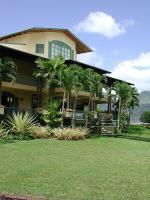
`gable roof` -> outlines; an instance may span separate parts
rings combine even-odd
[[[92,49],[89,47],[76,36],[68,29],[54,28],[45,28],[39,27],[35,27],[33,28],[27,29],[17,32],[7,35],[0,37],[0,41],[2,41],[2,40],[18,36],[19,35],[20,35],[33,32],[61,32],[68,36],[68,37],[76,43],[76,49],[78,54],[83,53],[92,52]]]

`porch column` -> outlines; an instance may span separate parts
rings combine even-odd
[[[108,103],[107,112],[110,113],[111,113],[111,99],[112,101],[111,96],[111,88],[109,88],[108,91]]]
[[[42,81],[40,77],[38,77],[37,82],[37,104],[38,108],[41,108],[42,104]]]

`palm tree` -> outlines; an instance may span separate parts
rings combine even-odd
[[[84,72],[85,72],[85,79],[83,80],[84,82],[83,81],[85,91],[91,92],[90,93],[88,106],[89,110],[90,110],[92,98],[93,96],[93,91],[94,93],[93,88],[94,85],[93,84],[94,78],[93,80],[94,74],[94,70],[92,69],[87,68]]]
[[[2,81],[11,81],[9,82],[14,83],[16,79],[17,69],[17,68],[14,62],[11,58],[5,57],[1,58],[0,59],[0,106],[1,104],[2,88]]]
[[[44,80],[45,83],[48,88],[48,91],[49,101],[52,100],[54,89],[56,86],[61,85],[61,77],[62,69],[66,67],[64,59],[60,56],[58,56],[53,59],[49,60],[42,59],[40,58],[36,61],[38,69],[36,73],[34,75],[37,77],[35,78],[39,78],[39,77]]]
[[[130,124],[130,117],[135,107],[139,105],[139,94],[136,88],[134,87],[130,87],[131,89],[131,99],[129,103],[128,104],[129,115],[128,118],[128,127]]]
[[[62,70],[61,77],[61,86],[63,87],[64,91],[63,97],[62,112],[62,127],[63,125],[63,117],[64,109],[65,99],[67,99],[67,109],[70,109],[71,107],[71,97],[74,96],[75,98],[74,106],[73,108],[74,112],[76,109],[77,101],[78,94],[82,87],[83,69],[78,65],[74,64],[69,66],[67,67],[69,68],[65,68]],[[74,113],[73,114],[73,118],[74,118]],[[74,124],[74,120],[73,119],[73,124]]]
[[[124,109],[125,111],[127,107],[132,98],[131,93],[131,88],[128,84],[124,82],[120,83],[121,82],[116,82],[114,85],[114,89],[116,92],[116,93],[118,96],[120,103],[120,114]]]
[[[84,71],[82,67],[76,64],[72,65],[70,67],[74,74],[73,83],[74,81],[72,91],[71,93],[73,97],[74,95],[75,99],[74,105],[73,109],[76,110],[77,103],[77,99],[79,94],[79,90],[80,92],[83,88],[83,87]]]
[[[104,85],[105,84],[101,82],[103,81],[104,83],[106,81],[105,77],[95,72],[93,75],[93,91],[92,106],[92,110],[95,111],[96,110],[95,103],[95,99],[96,95],[97,97],[101,97],[102,95],[102,89]]]
[[[71,93],[73,97],[74,95],[75,99],[73,107],[73,116],[72,123],[72,127],[74,127],[75,119],[75,112],[76,110],[78,97],[79,93],[83,88],[83,86],[84,72],[83,68],[76,64],[70,66],[71,70],[73,70],[74,74],[73,83],[74,81],[72,91]]]
[[[131,113],[135,107],[139,105],[139,94],[136,88],[135,87],[131,87],[131,96],[132,96],[131,100],[129,104],[130,109],[131,107]]]
[[[131,92],[131,88],[127,83],[123,82],[115,82],[114,87],[115,92],[116,90],[116,94],[118,98],[118,132],[120,128],[120,119],[124,112],[125,115],[127,115],[127,110],[129,103],[130,102],[131,102],[132,97]]]
[[[97,73],[92,69],[87,68],[86,70],[85,68],[85,74],[84,72],[85,76],[83,84],[84,82],[84,89],[90,92],[89,103],[88,102],[89,109],[89,111],[91,107],[92,111],[96,110],[95,109],[95,99],[96,95],[97,95],[101,96],[103,84],[102,85],[102,81],[105,82],[105,78],[101,75]]]

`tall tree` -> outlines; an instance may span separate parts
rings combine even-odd
[[[131,92],[131,88],[127,83],[123,82],[116,82],[114,85],[114,91],[115,89],[117,96],[118,94],[118,100],[120,103],[120,113],[128,107],[128,105],[132,98]]]
[[[131,103],[132,98],[131,85],[130,87],[127,83],[123,82],[116,82],[114,85],[114,89],[116,92],[116,94],[118,98],[118,103],[117,101],[118,107],[118,132],[120,128],[120,126],[122,126],[122,130],[126,132],[128,127],[128,115],[129,117],[128,108],[130,101]]]
[[[86,70],[85,68],[84,77],[85,77],[83,82],[84,86],[84,88],[85,90],[90,92],[89,103],[88,102],[89,110],[91,109],[93,112],[95,109],[95,99],[96,95],[97,95],[101,96],[103,84],[102,81],[106,80],[105,79],[103,76],[97,73],[92,69],[87,68]]]
[[[14,62],[11,58],[5,57],[1,58],[0,59],[0,106],[1,104],[2,88],[2,81],[11,81],[9,82],[14,83],[16,79],[17,72],[17,68]]]
[[[66,67],[64,59],[60,56],[58,56],[53,59],[49,60],[39,58],[36,62],[37,64],[38,69],[35,75],[37,78],[39,77],[43,79],[45,83],[48,88],[48,92],[49,100],[52,100],[54,89],[56,86],[61,85],[61,77],[62,69]]]
[[[130,85],[131,93],[131,98],[128,104],[128,125],[130,125],[130,117],[135,107],[139,105],[139,94],[136,88],[132,86],[132,88]]]

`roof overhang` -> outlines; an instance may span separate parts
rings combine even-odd
[[[78,61],[72,60],[66,60],[65,63],[68,64],[76,64],[82,66],[84,68],[90,68],[94,69],[97,73],[104,74],[109,74],[112,73],[108,71],[100,68],[99,67],[95,67],[95,66],[83,63]]]
[[[60,32],[65,34],[66,35],[72,40],[76,43],[76,50],[78,54],[83,53],[92,52],[92,49],[89,47],[76,36],[69,30],[67,29],[51,28],[46,28],[34,27],[36,28],[32,28],[17,32],[7,35],[0,37],[0,41],[2,41],[2,40],[18,36],[18,35],[22,35],[27,33],[42,32]]]
[[[123,83],[123,82],[128,84],[129,85],[134,85],[134,84],[126,81],[115,78],[111,77],[106,75],[107,80],[107,84],[110,86],[111,86],[116,82],[118,82]]]
[[[8,47],[1,45],[0,46],[0,56],[4,57],[5,56],[13,58],[28,60],[34,63],[35,64],[35,60],[39,58],[46,59],[48,58],[46,58],[32,54],[28,53],[18,50]],[[77,64],[84,68],[90,68],[94,69],[97,73],[102,74],[110,74],[111,72],[105,70],[94,66],[77,61],[73,60],[66,60],[65,63],[69,65],[70,64]],[[108,86],[112,86],[114,83],[118,81],[119,82],[125,82],[130,85],[135,85],[131,83],[129,83],[129,82],[114,78],[106,75],[107,81]],[[35,66],[37,65],[33,65]]]

